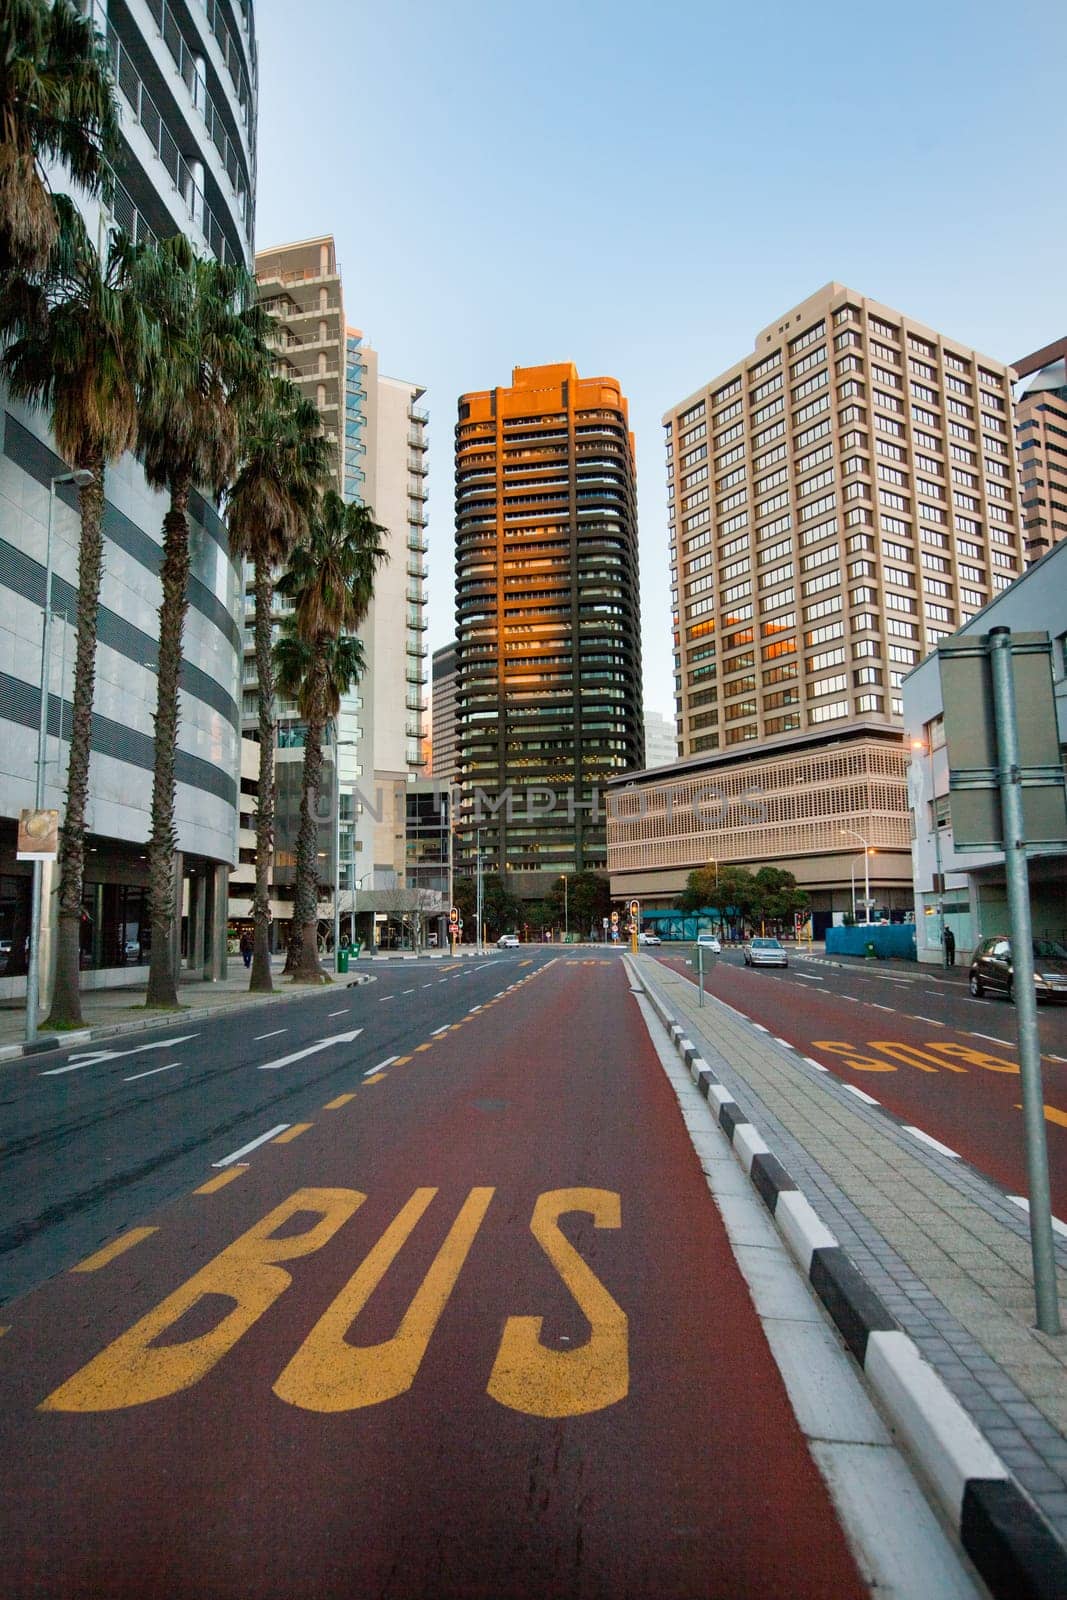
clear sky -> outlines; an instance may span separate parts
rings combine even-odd
[[[628,398],[638,454],[646,708],[674,714],[662,412],[750,351],[757,330],[833,278],[1008,362],[1067,333],[1067,207],[1064,203],[1067,0],[833,0],[611,0],[255,0],[260,57],[257,244],[264,246],[332,231],[336,238],[348,315],[379,351],[382,372],[426,385],[430,417],[430,636],[433,649],[453,637],[453,430],[458,393],[509,383],[511,367],[572,359],[582,375],[617,375]]]

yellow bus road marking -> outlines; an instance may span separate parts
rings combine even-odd
[[[1067,1127],[1067,1112],[1059,1109],[1046,1103],[1044,1106],[1044,1113],[1045,1119],[1053,1123]],[[1015,1108],[1021,1110],[1023,1109],[1022,1105],[1017,1103]]]
[[[196,1189],[194,1193],[198,1195],[205,1195],[215,1193],[248,1170],[248,1164],[242,1164],[225,1170]]]
[[[532,960],[527,959],[519,963],[519,967],[528,967],[532,965]]]
[[[387,1074],[383,1073],[377,1073],[364,1080],[365,1084],[369,1086],[377,1083],[383,1080]]]
[[[158,1231],[157,1227],[150,1226],[132,1229],[70,1269],[72,1272],[83,1273],[99,1270],[146,1238]]]
[[[285,1144],[292,1141],[314,1125],[310,1123],[298,1123],[291,1126],[270,1142],[277,1144]]]
[[[10,1331],[10,1325],[4,1325],[0,1327],[0,1338],[7,1334],[6,1333]]]
[[[432,1048],[433,1041],[429,1041],[421,1044],[415,1048],[416,1053],[424,1052]]]
[[[395,1065],[405,1064],[411,1061],[411,1055],[400,1055],[395,1058],[392,1064]]]
[[[356,1097],[354,1092],[348,1092],[340,1095],[326,1104],[323,1109],[330,1110],[334,1110],[339,1109],[351,1101]]]

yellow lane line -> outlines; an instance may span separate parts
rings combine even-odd
[[[10,1325],[0,1326],[0,1337],[3,1337],[6,1333],[10,1331]]]
[[[1067,1127],[1067,1112],[1059,1109],[1046,1103],[1044,1106],[1044,1113],[1045,1119],[1053,1123]],[[1016,1104],[1016,1109],[1022,1109],[1022,1104]]]
[[[158,1227],[150,1226],[131,1230],[70,1269],[73,1272],[83,1273],[96,1271],[107,1265],[114,1259],[157,1231]]]
[[[415,1047],[415,1052],[418,1053],[426,1051],[432,1048],[432,1041],[418,1045],[420,1046]]]
[[[198,1195],[213,1194],[248,1170],[247,1164],[234,1166],[210,1179],[193,1192]]]
[[[390,1064],[394,1066],[407,1063],[412,1059],[412,1055],[402,1055],[396,1057],[394,1061]]]
[[[298,1123],[290,1127],[270,1142],[276,1144],[285,1144],[294,1140],[314,1125],[310,1123]]]
[[[338,1095],[336,1098],[325,1104],[324,1109],[329,1110],[334,1110],[339,1109],[348,1103],[356,1097],[354,1092]]]
[[[365,1085],[372,1085],[381,1081],[385,1078],[386,1074],[384,1073],[378,1073],[369,1077],[364,1080]]]

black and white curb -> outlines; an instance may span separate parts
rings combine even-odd
[[[92,1030],[86,1029],[44,1035],[31,1042],[22,1042],[0,1047],[0,1061],[20,1057],[27,1057],[50,1052],[58,1049],[89,1042],[93,1038]]]
[[[964,1410],[850,1259],[732,1096],[714,1075],[654,990],[642,984],[643,992],[667,1030],[676,1049],[796,1259],[880,1401],[885,1414],[921,1468],[963,1547],[996,1600],[1062,1600],[1067,1594],[1067,1550]]]

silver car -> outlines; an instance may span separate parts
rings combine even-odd
[[[755,937],[744,944],[744,960],[746,965],[754,967],[759,966],[788,966],[788,957],[785,948],[777,938]]]

